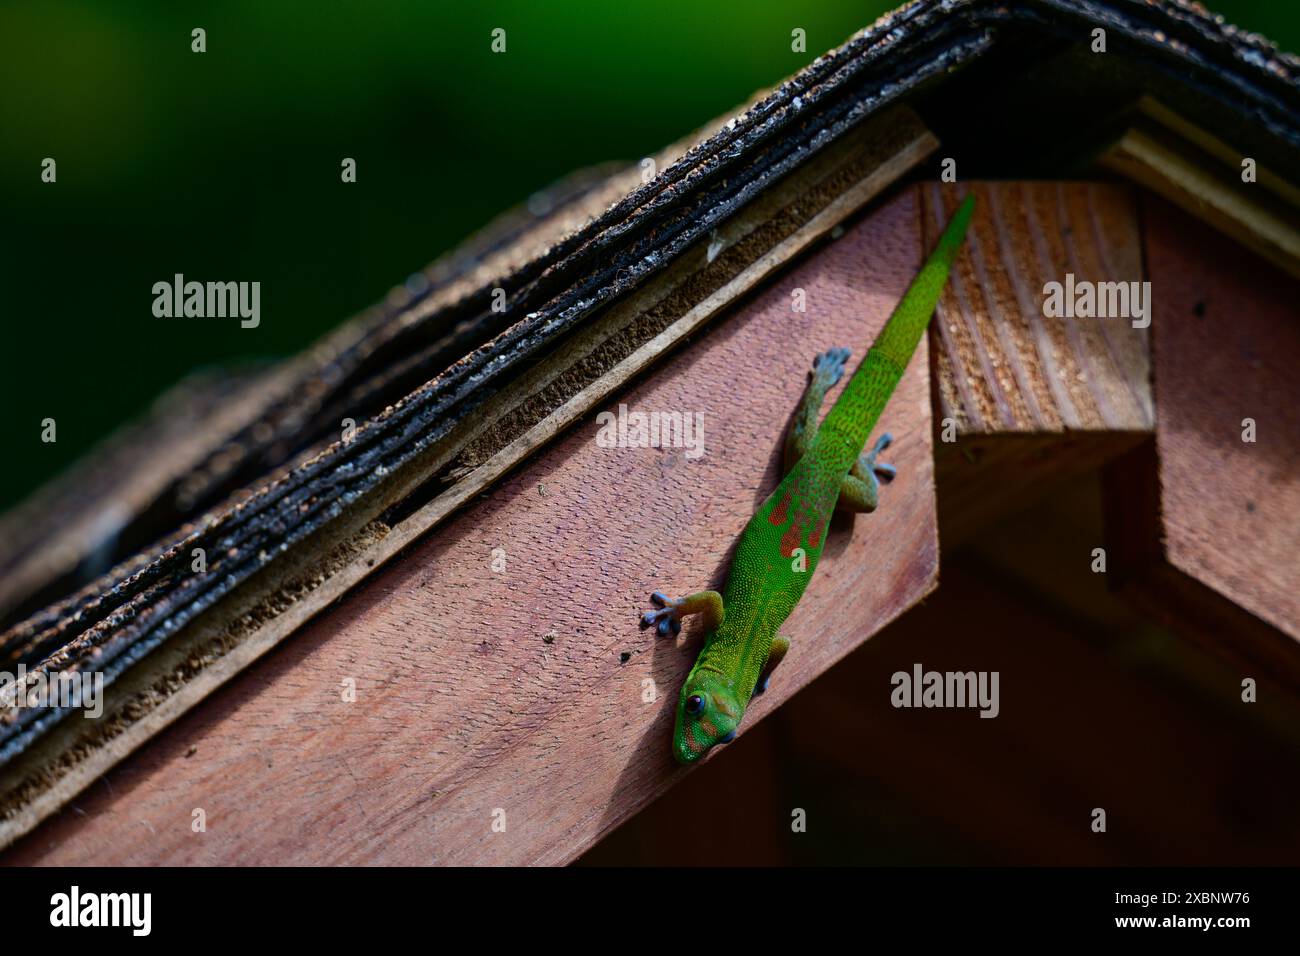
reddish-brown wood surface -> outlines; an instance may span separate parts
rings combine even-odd
[[[971,191],[978,200],[968,239],[940,301],[930,335],[939,419],[952,424],[936,447],[936,471],[944,549],[961,544],[992,522],[1036,497],[1051,493],[1059,481],[1113,459],[1153,430],[1148,331],[1123,318],[1048,317],[1044,313],[1044,287],[1071,274],[1085,281],[1128,282],[1144,279],[1136,190],[1126,185],[1082,182],[975,182],[958,184],[927,183],[921,187],[923,230],[928,242],[937,238],[948,213]]]
[[[777,480],[781,441],[815,351],[850,344],[859,359],[920,263],[917,193],[909,190],[745,303],[618,398],[633,410],[702,413],[705,454],[688,460],[681,449],[599,448],[594,421],[586,421],[424,539],[280,647],[130,757],[5,855],[9,863],[556,863],[568,861],[679,778],[668,749],[674,696],[698,648],[689,625],[681,647],[639,631],[635,620],[652,588],[678,593],[721,584],[733,539]],[[914,360],[882,420],[897,438],[887,457],[901,469],[877,514],[835,521],[819,574],[785,628],[795,646],[745,721],[755,722],[923,596],[936,583],[937,551],[927,356]],[[807,313],[791,311],[793,289],[806,290]],[[348,678],[356,681],[356,702],[341,699]],[[193,831],[197,809],[204,812],[206,831]]]
[[[947,552],[939,591],[813,683],[749,737],[598,845],[584,861],[594,864],[709,865],[833,864],[838,865],[1288,865],[1300,857],[1300,821],[1294,811],[1300,785],[1295,703],[1267,695],[1261,704],[1242,704],[1237,676],[1225,667],[1203,671],[1204,683],[1189,686],[1161,668],[1187,658],[1151,636],[1102,626],[1062,605],[981,552],[948,560]],[[891,675],[920,663],[933,670],[997,670],[1002,706],[997,719],[982,719],[970,708],[894,708]],[[1059,557],[1061,538],[1044,538],[1064,525],[1038,509],[1005,528],[1016,566]],[[717,821],[695,813],[722,792],[744,792],[732,813]],[[1070,569],[1088,589],[1098,576],[1077,560]],[[792,833],[789,822],[795,807],[806,811],[807,832]],[[1100,806],[1107,814],[1107,833],[1092,831],[1092,811]],[[1080,554],[1096,537],[1067,537]]]
[[[1129,317],[1044,317],[1045,285],[1073,275],[1078,282],[1135,282],[1143,278],[1136,195],[1130,186],[1081,182],[984,182],[968,184],[927,184],[922,187],[924,231],[928,242],[937,238],[949,212],[969,190],[979,197],[965,249],[941,298],[931,332],[942,417],[954,419],[959,433],[1058,433],[1062,431],[1148,431],[1152,423],[1147,328],[1134,328]]]
[[[1157,429],[1162,530],[1168,563],[1295,640],[1300,640],[1300,374],[1300,281],[1160,199],[1148,202],[1147,251],[1155,304]],[[1243,441],[1246,419],[1255,422],[1255,441]]]

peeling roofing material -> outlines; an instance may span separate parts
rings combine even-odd
[[[234,426],[204,455],[171,477],[136,514],[125,516],[107,546],[118,567],[90,581],[84,563],[55,569],[25,593],[5,597],[0,645],[6,665],[50,672],[95,669],[112,681],[243,583],[338,517],[467,418],[503,385],[605,308],[648,282],[768,188],[889,105],[907,101],[963,166],[962,176],[1063,171],[1099,144],[1137,94],[1150,93],[1283,175],[1300,169],[1300,60],[1188,3],[1135,0],[921,0],[895,11],[823,56],[639,185],[635,171],[580,177],[541,195],[524,210],[505,218],[271,378],[255,414]],[[65,715],[63,711],[20,709],[0,713],[0,766],[10,761]],[[18,535],[19,545],[0,554],[0,579],[27,562],[41,538]],[[1105,57],[1088,53],[1090,34],[1097,26],[1108,32]],[[344,416],[360,423],[352,441],[333,440]],[[195,548],[207,553],[207,574],[190,573]],[[492,311],[495,289],[505,292],[506,310]]]

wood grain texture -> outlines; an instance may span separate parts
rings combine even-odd
[[[1148,256],[1155,296],[1157,428],[1162,529],[1168,563],[1300,642],[1300,379],[1296,373],[1300,347],[1300,282],[1165,202],[1152,197],[1146,211]],[[1257,441],[1243,442],[1243,419],[1255,420]]]
[[[747,207],[648,284],[625,297],[477,407],[474,413],[404,468],[389,474],[381,494],[355,502],[327,527],[292,548],[263,573],[205,612],[152,656],[109,685],[104,715],[99,721],[63,721],[7,766],[0,792],[0,847],[14,841],[72,798],[131,751],[308,620],[564,430],[582,419],[666,352],[671,350],[865,205],[937,144],[912,113],[893,111],[867,123],[755,198]]]
[[[1263,705],[1244,707],[1233,673],[1215,669],[1210,686],[1192,689],[1157,670],[1129,636],[1091,627],[1022,581],[1006,578],[980,554],[945,562],[940,590],[827,673],[762,726],[766,739],[750,740],[689,779],[593,850],[582,862],[628,865],[989,865],[1016,866],[1289,865],[1300,855],[1300,821],[1293,809],[1300,794],[1300,750],[1294,735],[1261,725]],[[981,719],[969,708],[900,709],[891,705],[892,673],[909,673],[917,662],[932,670],[996,670],[1000,675],[1001,709],[996,719]],[[720,825],[693,813],[721,792],[744,792],[746,800]],[[795,806],[807,811],[808,832],[790,835],[788,821]],[[1277,716],[1294,721],[1297,708],[1276,695],[1266,698]],[[1093,807],[1106,808],[1108,832],[1099,836],[1089,827]],[[1076,573],[1093,577],[1084,563],[1075,563]]]
[[[1242,704],[1239,671],[1220,657],[1202,654],[1179,634],[1162,631],[1109,587],[1114,573],[1092,574],[1089,553],[1102,540],[1102,494],[1093,472],[984,532],[961,553],[952,553],[939,492],[943,566],[938,590],[804,690],[703,772],[690,777],[586,854],[582,863],[628,865],[1064,865],[1287,864],[1300,857],[1300,698],[1263,686],[1257,704]],[[1001,675],[999,716],[986,721],[963,709],[897,709],[890,704],[891,675],[919,663],[932,670],[997,669]],[[721,823],[693,812],[721,791],[746,794]],[[1107,808],[1109,832],[1102,838],[1086,826],[1095,806]],[[786,823],[794,806],[807,810],[808,832],[791,834]]]
[[[860,358],[921,260],[917,195],[909,190],[754,298],[606,407],[699,412],[704,418],[705,455],[688,460],[681,449],[598,448],[591,416],[445,525],[436,539],[422,539],[265,659],[210,697],[7,853],[7,863],[556,863],[568,861],[683,775],[668,755],[673,699],[698,647],[688,626],[685,648],[636,630],[636,616],[653,588],[679,592],[720,585],[734,538],[777,480],[781,440],[816,350],[850,344]],[[914,361],[882,419],[898,438],[889,456],[901,471],[876,514],[835,522],[817,579],[786,626],[795,647],[745,720],[748,727],[923,596],[935,583],[937,557],[926,358]],[[808,312],[791,312],[791,290],[806,289]],[[356,679],[358,702],[341,701],[342,681]],[[191,832],[193,809],[206,811],[207,832]],[[494,549],[505,551],[506,572],[491,572]],[[505,812],[506,832],[492,832],[497,809]],[[647,679],[658,688],[656,701],[642,702]]]
[[[933,183],[922,185],[926,239],[936,237],[942,222],[968,189],[979,197],[971,229],[929,332],[939,420],[953,419],[953,441],[936,442],[936,474],[944,547],[958,547],[983,528],[1059,486],[1059,482],[1115,459],[1153,430],[1148,330],[1136,329],[1124,318],[1048,318],[1043,315],[1044,285],[1072,273],[1080,280],[1138,281],[1144,278],[1135,194],[1129,187],[1091,183],[1019,182],[976,182],[961,186]]]
[[[1044,318],[1044,285],[1073,273],[1076,280],[1129,282],[1143,279],[1135,195],[1128,187],[1088,183],[935,183],[923,187],[926,241],[935,240],[945,219],[969,189],[979,200],[968,238],[940,304],[930,335],[942,417],[955,419],[959,433],[1149,430],[1153,419],[1146,329],[1135,329],[1127,318]]]

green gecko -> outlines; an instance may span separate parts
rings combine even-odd
[[[924,333],[967,229],[975,201],[972,194],[957,208],[933,251],[819,428],[816,420],[826,394],[841,378],[850,352],[840,347],[817,355],[811,378],[788,433],[784,451],[786,476],[749,522],[740,538],[723,594],[705,590],[674,600],[657,591],[650,598],[657,609],[641,615],[641,628],[655,627],[660,637],[678,634],[683,616],[701,614],[705,630],[704,646],[679,695],[673,745],[674,756],[681,764],[695,762],[716,744],[732,741],[751,697],[765,690],[772,672],[789,651],[790,641],[776,633],[800,599],[819,562],[829,517],[836,507],[853,512],[871,512],[877,507],[878,478],[891,481],[896,470],[876,460],[892,440],[886,432],[865,455],[865,444]]]

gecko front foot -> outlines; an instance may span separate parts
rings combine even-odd
[[[818,431],[817,416],[827,393],[843,377],[850,352],[848,348],[830,348],[816,355],[812,363],[809,380],[802,398],[787,432],[784,451],[785,465],[787,472],[808,452]]]
[[[711,631],[721,625],[724,615],[723,600],[716,591],[702,591],[678,599],[670,598],[660,592],[651,593],[650,600],[657,610],[646,612],[640,616],[639,623],[642,630],[653,626],[660,637],[680,634],[682,617],[694,614],[703,614],[706,628]]]
[[[661,592],[653,592],[650,597],[650,601],[658,610],[648,611],[641,615],[639,625],[642,630],[654,626],[658,635],[662,637],[679,634],[681,629],[681,619],[680,600],[669,598]]]
[[[845,370],[846,364],[851,354],[850,349],[841,347],[831,349],[816,355],[812,364],[812,372],[814,379],[820,380],[817,384],[823,386],[820,390],[822,396],[839,381]],[[820,405],[821,397],[817,403]]]

